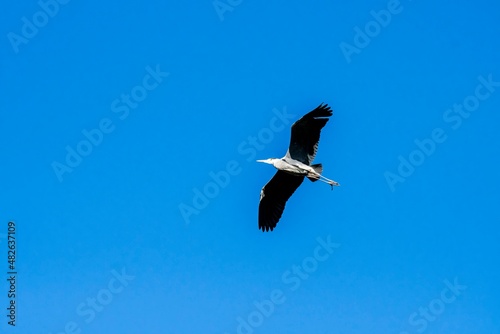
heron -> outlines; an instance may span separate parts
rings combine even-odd
[[[333,113],[330,107],[326,104],[322,103],[316,108],[305,115],[293,124],[291,128],[291,135],[289,147],[287,153],[283,158],[272,158],[256,161],[273,165],[278,170],[268,183],[263,187],[260,193],[259,210],[258,220],[259,228],[263,231],[273,231],[282,215],[287,201],[295,191],[302,183],[306,176],[311,182],[321,181],[330,185],[333,190],[333,186],[339,186],[339,183],[323,176],[322,173],[323,169],[322,164],[312,164],[317,152],[321,130],[326,124]]]

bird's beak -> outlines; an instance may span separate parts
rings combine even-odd
[[[265,160],[257,160],[255,161],[264,163],[267,161]]]

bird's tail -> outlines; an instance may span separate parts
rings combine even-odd
[[[322,164],[313,164],[311,166],[318,175],[313,175],[315,174],[309,175],[306,177],[313,182],[319,180],[319,175],[322,173],[323,169]]]

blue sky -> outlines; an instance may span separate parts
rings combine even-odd
[[[6,3],[0,24],[4,36],[1,56],[0,133],[4,155],[0,180],[0,245],[5,258],[2,271],[7,272],[7,223],[16,222],[17,267],[16,328],[11,327],[4,315],[0,327],[6,333],[500,333],[500,291],[498,186],[500,85],[499,8],[495,1],[355,1],[351,3],[287,1],[152,2],[40,1]],[[289,201],[281,221],[271,234],[257,229],[258,192],[276,171],[270,166],[255,163],[255,159],[284,156],[288,145],[290,124],[322,102],[330,104],[335,113],[323,131],[316,161],[323,163],[325,175],[342,183],[333,191],[326,185],[306,181]],[[6,315],[8,284],[4,279],[0,303]]]

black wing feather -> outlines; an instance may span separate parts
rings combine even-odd
[[[332,116],[332,109],[326,104],[322,104],[297,121],[292,125],[290,145],[287,154],[287,156],[306,164],[310,165],[315,158],[319,142],[321,129],[325,126],[328,121],[328,117]]]
[[[304,181],[304,176],[296,176],[279,170],[268,183],[262,188],[261,197],[259,205],[259,229],[266,231],[273,230],[281,217],[285,207],[286,202],[300,185]]]

